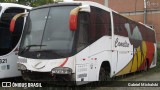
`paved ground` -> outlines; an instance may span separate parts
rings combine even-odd
[[[160,81],[160,71],[158,72],[151,73],[145,72],[140,72],[136,74],[138,75],[134,74],[136,75],[131,75],[127,77],[126,76],[123,80],[122,78],[122,81]]]
[[[122,79],[119,80],[122,81],[160,81],[160,71],[156,71],[158,72],[139,72],[134,75],[133,74],[129,75],[128,75]],[[100,87],[95,89],[93,90],[160,90],[160,87]]]
[[[30,90],[91,90],[89,89],[96,90],[160,90],[160,87],[87,87],[73,88],[67,87],[69,88],[61,87],[50,87],[46,88],[48,87],[42,88],[1,88],[0,86],[0,90],[23,90],[21,89]],[[160,71],[152,72],[153,71],[149,72],[139,72],[134,74],[130,74],[125,76],[116,78],[116,81],[160,81]],[[8,80],[7,78],[6,80]]]

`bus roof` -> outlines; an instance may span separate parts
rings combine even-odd
[[[141,22],[137,22],[147,27],[148,28],[150,28],[151,30],[155,30],[154,29],[147,25]]]
[[[35,6],[32,10],[43,8],[51,7],[56,6],[65,6],[76,5],[78,5],[76,6],[81,5],[81,3],[55,3],[51,4],[48,4],[36,7]]]
[[[113,10],[101,4],[91,1],[72,1],[70,2],[59,2],[62,3],[81,3],[83,5],[88,5],[100,8],[110,12],[110,11],[114,11]]]
[[[50,4],[48,4],[40,6],[33,8],[33,10],[36,9],[49,7],[56,6],[61,6],[74,5],[88,5],[100,8],[110,12],[111,11],[113,11],[117,13],[117,12],[105,6],[95,2],[89,1],[69,1],[65,2],[61,2]]]
[[[42,8],[56,6],[61,6],[74,5],[88,5],[98,7],[105,10],[111,12],[109,11],[114,11],[112,10],[111,9],[100,4],[95,2],[89,1],[72,1],[70,2],[59,2],[55,4],[56,3],[52,4],[48,4],[37,7],[33,8],[33,9],[37,9]],[[116,11],[115,10],[115,12],[116,12]]]
[[[0,6],[8,8],[6,7],[19,7],[28,9],[32,9],[32,7],[23,5],[12,3],[0,3]]]

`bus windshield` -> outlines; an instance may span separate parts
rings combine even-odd
[[[10,31],[10,23],[14,16],[20,13],[26,12],[25,11],[25,9],[21,8],[9,7],[11,8],[5,8],[5,10],[3,10],[1,15],[0,18],[0,55],[4,55],[8,54],[13,50],[15,49],[18,44],[19,41],[21,36],[24,23],[24,17],[20,17],[16,20],[15,25],[14,31]],[[0,7],[0,11],[2,8],[4,7]]]
[[[30,13],[28,17],[24,31],[23,37],[21,42],[19,55],[21,56],[33,58],[46,59],[51,58],[51,59],[68,57],[72,52],[74,37],[75,32],[69,30],[69,17],[70,11],[76,7],[77,6],[63,6],[59,7],[53,7],[37,9],[30,11]],[[30,49],[26,49],[27,46],[32,46],[28,48]]]

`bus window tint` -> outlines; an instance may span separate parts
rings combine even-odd
[[[74,37],[75,32],[70,30],[69,27],[69,21],[70,11],[76,7],[77,6],[65,6],[61,7],[51,7],[47,8],[35,9],[31,10],[26,23],[21,41],[20,48],[20,52],[23,51],[24,48],[29,45],[41,45],[43,46],[32,47],[24,53],[19,53],[19,55],[24,55],[22,56],[33,58],[37,58],[37,57],[37,53],[39,53],[44,54],[39,57],[38,58],[44,59],[51,58],[60,58],[67,57],[71,55],[73,55]],[[50,54],[48,53],[49,51],[50,53]]]
[[[10,52],[12,52],[10,51],[14,49],[18,42],[19,42],[23,27],[24,22],[24,18],[22,17],[17,19],[14,30],[14,32],[10,32],[10,23],[12,19],[16,14],[24,12],[24,9],[18,8],[10,8],[6,9],[4,13],[3,12],[1,17],[0,24],[0,55],[4,55]]]
[[[100,38],[105,35],[110,36],[111,36],[111,22],[110,13],[104,10],[100,9],[96,7],[91,6],[90,21],[89,37],[90,44],[91,43],[92,43]]]
[[[65,7],[52,7],[50,10],[47,21],[46,26],[44,33],[44,36],[42,41],[42,45],[47,45],[46,47],[42,47],[42,50],[50,50],[54,51],[54,52],[62,55],[63,56],[68,56],[69,53],[69,56],[72,51],[74,35],[74,32],[70,30],[69,29],[69,22],[68,24],[70,12],[74,7],[72,6],[67,6]],[[54,44],[54,48],[53,46]]]
[[[138,40],[142,40],[155,43],[156,42],[155,39],[155,35],[153,30],[149,30],[146,26],[141,25],[141,24],[129,19],[125,18],[125,17],[113,12],[114,29],[114,34],[117,35],[123,36],[125,37],[129,37],[131,39]],[[133,34],[134,31],[135,33],[134,29],[137,27],[138,29],[139,34],[140,32],[140,36],[141,38],[136,37],[137,34]],[[131,31],[128,31],[127,30],[125,26],[126,23],[129,24],[129,30]],[[129,35],[129,32],[131,33]],[[149,36],[150,34],[150,38]]]
[[[81,51],[82,50],[86,47],[87,47],[88,43],[89,45],[88,41],[88,37],[89,23],[89,19],[90,21],[89,17],[89,13],[84,12],[80,12],[78,16],[79,17],[78,20],[78,35],[77,48],[77,52]]]
[[[115,35],[119,35],[123,36],[128,37],[128,35],[127,31],[124,26],[127,21],[128,20],[124,17],[115,13],[113,13],[114,29],[114,33]]]
[[[22,45],[20,45],[20,48],[23,48],[28,45],[36,45],[34,44],[38,45],[36,44],[40,45],[41,44],[42,36],[46,23],[47,17],[49,10],[49,8],[42,8],[44,9],[35,10],[31,11],[27,19],[26,26],[25,26],[23,34],[24,34],[22,37]],[[40,47],[32,47],[31,50],[35,50],[39,48]]]

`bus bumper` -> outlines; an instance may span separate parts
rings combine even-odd
[[[27,81],[43,81],[48,82],[52,81],[50,82],[59,81],[61,82],[68,81],[66,82],[71,81],[75,81],[75,74],[71,73],[72,74],[54,74],[50,72],[38,72],[26,70],[24,71],[25,70],[21,71],[23,79]]]

